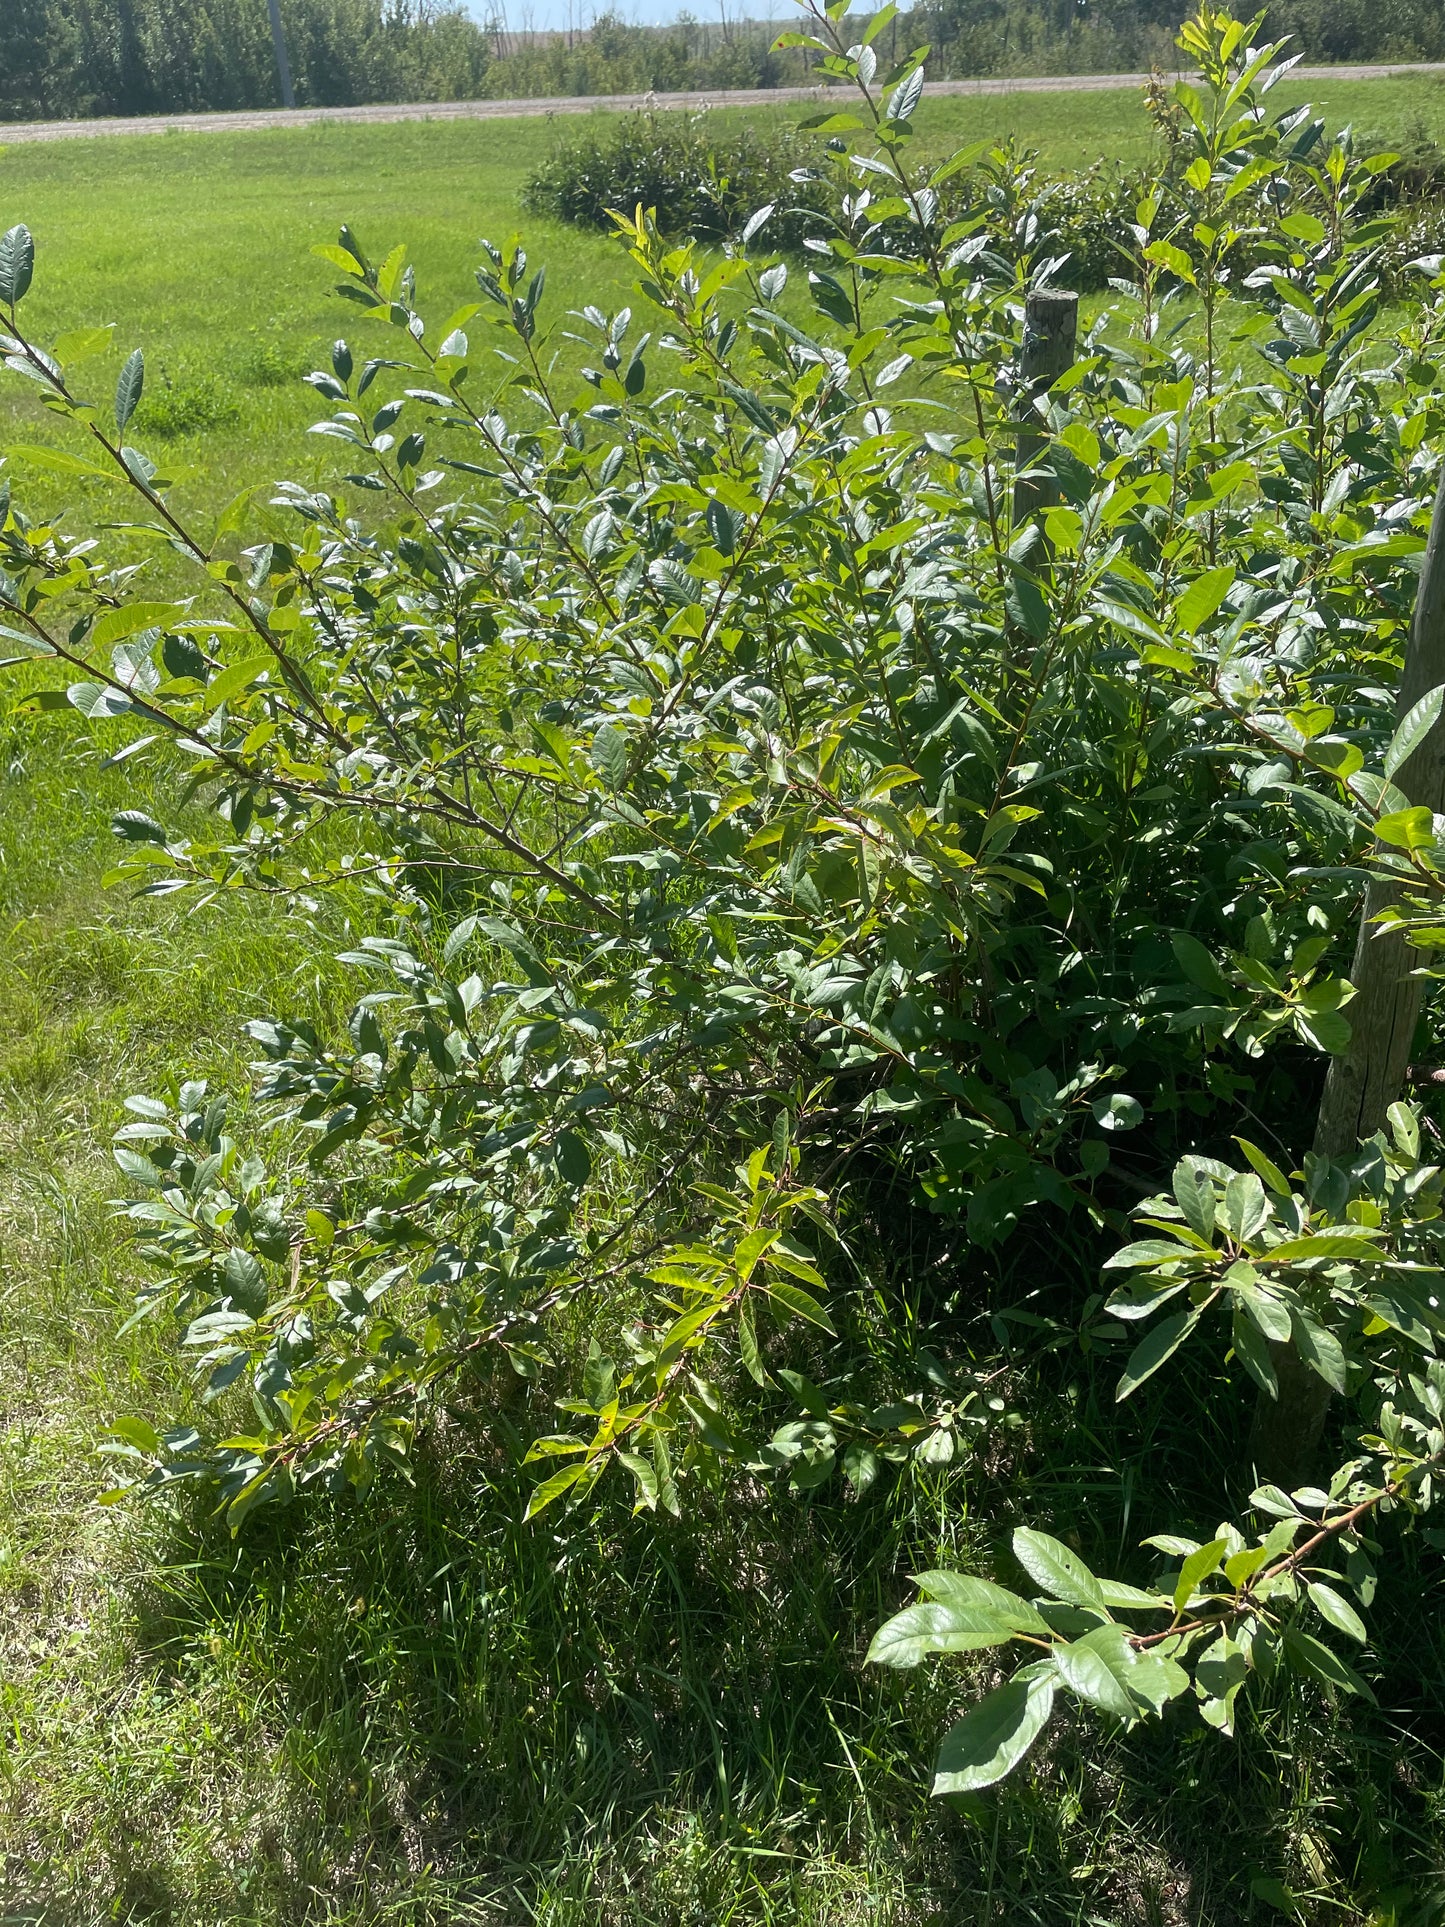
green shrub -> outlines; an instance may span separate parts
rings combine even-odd
[[[652,211],[662,233],[716,241],[734,236],[760,207],[773,205],[763,241],[793,248],[820,229],[837,195],[830,188],[821,143],[782,129],[734,128],[701,115],[662,112],[618,116],[564,143],[527,182],[523,200],[532,211],[584,227],[611,229],[613,212],[630,217],[638,206]]]
[[[55,673],[27,705],[135,725],[134,756],[175,771],[175,820],[120,811],[117,877],[158,895],[371,893],[387,929],[343,953],[359,992],[344,1030],[278,1012],[251,1022],[264,1130],[199,1080],[134,1098],[115,1147],[150,1284],[139,1310],[176,1321],[197,1368],[197,1412],[119,1419],[111,1447],[142,1491],[206,1480],[238,1530],[257,1506],[378,1481],[450,1396],[471,1398],[538,1472],[528,1515],[612,1488],[644,1511],[738,1502],[749,1479],[810,1493],[844,1476],[858,1499],[1026,1435],[1029,1401],[1061,1368],[1090,1437],[1116,1403],[1139,1396],[1130,1515],[1157,1530],[1119,1581],[1092,1569],[1120,1556],[1075,1495],[1080,1550],[1029,1526],[1012,1543],[1034,1598],[960,1572],[921,1575],[924,1598],[878,1633],[877,1663],[1027,1645],[1023,1666],[944,1740],[937,1791],[975,1792],[1019,1762],[1061,1699],[1130,1726],[1180,1700],[1226,1731],[1251,1673],[1360,1693],[1366,1681],[1322,1636],[1366,1637],[1359,1611],[1394,1571],[1389,1514],[1427,1508],[1445,1458],[1445,1324],[1432,1293],[1445,1187],[1420,1111],[1397,1102],[1344,1145],[1308,1149],[1325,1068],[1351,1050],[1349,969],[1364,878],[1438,956],[1445,847],[1409,771],[1441,726],[1438,688],[1397,724],[1392,701],[1444,426],[1435,311],[1388,317],[1368,194],[1379,168],[1261,103],[1271,51],[1207,5],[1183,36],[1204,90],[1179,89],[1196,154],[1136,206],[1114,303],[1048,392],[1020,392],[1020,313],[1057,256],[1036,181],[1006,156],[911,163],[918,56],[879,101],[873,56],[815,9],[807,38],[824,72],[854,83],[870,144],[794,304],[786,262],[676,244],[640,214],[625,235],[654,324],[584,308],[591,363],[574,393],[545,342],[542,278],[517,245],[485,250],[477,305],[438,328],[420,309],[402,247],[375,264],[349,229],[327,253],[358,316],[391,330],[374,356],[343,342],[311,377],[356,498],[288,484],[195,527],[129,434],[144,418],[144,361],[130,356],[106,414],[79,396],[70,366],[107,339],[76,332],[44,352],[18,320],[35,253],[23,227],[0,242],[8,366],[31,378],[86,452],[32,450],[42,467],[123,478],[157,539],[197,564],[197,600],[159,600],[64,522],[5,501],[0,599],[10,648]],[[1318,1383],[1336,1396],[1335,1471],[1257,1488],[1233,1525],[1250,1407],[1297,1422]],[[1234,1442],[1223,1493],[1199,1462],[1204,1438]],[[514,373],[483,395],[490,322]],[[178,826],[199,798],[214,812],[205,835]]]
[[[160,391],[147,397],[141,417],[142,426],[152,434],[165,440],[198,433],[235,422],[240,414],[240,404],[233,390],[218,377],[207,375],[194,380],[173,383],[168,378]]]

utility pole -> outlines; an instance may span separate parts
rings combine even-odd
[[[268,0],[270,20],[283,104],[288,109],[293,109],[296,105],[293,85],[284,37],[279,0]]]

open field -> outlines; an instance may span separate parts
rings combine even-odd
[[[478,240],[524,231],[533,260],[550,263],[552,316],[590,300],[604,307],[628,300],[632,275],[611,241],[520,213],[517,195],[526,175],[577,122],[537,120],[337,125],[205,137],[177,134],[5,148],[0,131],[0,220],[24,219],[36,234],[40,267],[27,311],[39,329],[117,323],[113,360],[90,365],[101,386],[133,345],[146,350],[149,387],[137,428],[220,481],[201,485],[215,493],[269,478],[279,450],[296,480],[336,470],[335,452],[304,437],[315,399],[295,378],[323,360],[331,338],[350,321],[312,247],[347,221],[374,252],[406,241],[425,297],[442,313],[470,298]],[[983,138],[1013,141],[1059,167],[1146,160],[1152,136],[1136,92],[934,98],[919,113],[920,131],[941,150]],[[1412,78],[1284,84],[1280,98],[1313,100],[1332,121],[1395,140],[1415,129],[1445,138],[1445,79]],[[13,382],[0,391],[0,443],[44,438],[44,418],[27,390]],[[802,109],[729,110],[730,116],[795,123]]]
[[[343,995],[330,955],[367,926],[360,897],[345,931],[224,904],[190,917],[102,893],[112,809],[138,800],[100,760],[111,740],[9,713],[0,715],[0,1917],[41,1927],[375,1927],[930,1926],[1217,1927],[1281,1917],[1250,1883],[1289,1875],[1302,1921],[1417,1927],[1445,1919],[1445,1777],[1439,1752],[1445,1637],[1436,1593],[1383,1602],[1404,1667],[1381,1683],[1382,1710],[1320,1722],[1266,1696],[1237,1751],[1149,1730],[1098,1752],[1067,1736],[1044,1794],[1012,1784],[972,1815],[930,1806],[918,1767],[946,1713],[947,1682],[862,1673],[857,1632],[899,1601],[898,1573],[963,1557],[976,1535],[970,1480],[1007,1480],[1008,1503],[1123,1544],[1137,1533],[1112,1427],[1059,1367],[1053,1460],[1046,1474],[940,1470],[871,1511],[758,1494],[743,1537],[736,1511],[657,1526],[613,1504],[591,1521],[519,1526],[525,1480],[460,1413],[422,1456],[416,1486],[270,1518],[238,1544],[186,1505],[142,1519],[96,1508],[95,1434],[114,1413],[187,1397],[168,1332],[117,1334],[135,1286],[105,1211],[117,1181],[103,1150],[123,1098],[204,1065],[242,1081],[241,1019],[268,1007],[324,1015]],[[25,219],[40,247],[31,323],[44,329],[115,320],[116,357],[94,365],[106,388],[122,351],[145,347],[149,382],[136,438],[195,468],[192,495],[208,502],[275,474],[320,481],[339,467],[332,444],[305,437],[316,399],[295,381],[352,319],[309,250],[347,220],[374,251],[405,238],[424,294],[439,311],[468,299],[477,238],[526,229],[554,311],[630,299],[630,271],[610,242],[521,216],[517,186],[555,137],[542,120],[326,127],[214,137],[137,137],[0,151],[0,225]],[[937,100],[919,118],[933,143],[1009,136],[1062,164],[1144,157],[1150,136],[1135,96]],[[1294,86],[1331,115],[1385,135],[1445,130],[1445,83],[1384,80]],[[0,386],[0,446],[48,437],[31,389]],[[1198,1464],[1166,1460],[1158,1485],[1202,1483]],[[108,497],[83,488],[77,517],[105,514]],[[1224,1464],[1230,1440],[1198,1447]]]

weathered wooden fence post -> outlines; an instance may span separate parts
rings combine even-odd
[[[1360,1140],[1379,1129],[1404,1086],[1413,1036],[1422,1009],[1424,983],[1410,974],[1417,957],[1402,934],[1383,931],[1374,921],[1395,897],[1395,885],[1381,877],[1368,885],[1350,979],[1357,993],[1347,1008],[1352,1037],[1346,1053],[1331,1059],[1317,1122],[1313,1150],[1332,1159],[1350,1157]],[[1250,1442],[1259,1475],[1289,1487],[1310,1477],[1332,1394],[1292,1346],[1271,1348],[1280,1389],[1277,1401],[1261,1395]],[[1442,474],[1423,569],[1397,704],[1400,719],[1433,689],[1445,683],[1445,478]],[[1445,808],[1445,718],[1441,719],[1393,779],[1412,803],[1438,813]]]
[[[279,4],[279,0],[268,0],[270,21],[283,105],[286,109],[293,109],[296,104],[292,79],[287,53]]]
[[[1027,296],[1019,370],[1017,467],[1013,495],[1013,523],[1016,528],[1034,513],[1057,502],[1057,490],[1048,476],[1029,473],[1046,441],[1033,403],[1073,364],[1076,353],[1079,296],[1071,291],[1044,288],[1032,290]]]

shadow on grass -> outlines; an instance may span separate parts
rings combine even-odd
[[[1284,1699],[1259,1703],[1234,1747],[1186,1713],[1163,1729],[1111,1737],[1084,1716],[1059,1727],[1032,1771],[962,1814],[927,1799],[927,1768],[942,1727],[987,1673],[882,1674],[860,1664],[868,1631],[903,1595],[899,1576],[926,1560],[969,1561],[969,1492],[959,1473],[859,1505],[799,1502],[755,1488],[702,1504],[686,1522],[630,1518],[620,1506],[520,1525],[525,1482],[491,1450],[482,1424],[449,1422],[419,1456],[415,1485],[279,1513],[233,1542],[200,1515],[177,1521],[131,1600],[135,1669],[246,1728],[226,1767],[248,1790],[208,1856],[177,1857],[173,1831],[109,1815],[119,1920],[189,1923],[203,1885],[207,1920],[301,1923],[697,1923],[1093,1923],[1097,1927],[1219,1927],[1278,1916],[1250,1882],[1272,1877],[1307,1921],[1419,1923],[1445,1918],[1437,1891],[1441,1656],[1435,1625],[1393,1628],[1409,1646],[1376,1714]]]

